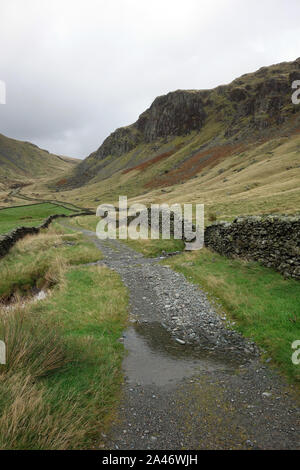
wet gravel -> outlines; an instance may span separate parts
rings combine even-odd
[[[205,293],[188,281],[185,277],[158,263],[161,259],[148,259],[116,240],[102,241],[95,238],[93,232],[81,230],[87,235],[92,237],[104,256],[100,263],[118,271],[130,294],[130,326],[121,339],[128,353],[123,363],[124,381],[121,402],[110,431],[99,439],[98,447],[109,449],[300,449],[300,411],[291,386],[287,386],[278,374],[260,361],[258,348],[233,330],[229,321],[208,299]]]
[[[171,332],[180,344],[195,343],[204,349],[221,351],[235,355],[257,355],[258,351],[254,344],[247,341],[235,331],[230,329],[231,325],[224,313],[220,316],[213,305],[209,302],[205,293],[187,281],[183,275],[172,270],[167,266],[155,265],[141,265],[128,273],[126,279],[132,284],[142,283],[144,294],[141,299],[151,304],[159,314],[159,319],[167,330]],[[142,310],[139,306],[134,306],[133,311],[139,315]]]

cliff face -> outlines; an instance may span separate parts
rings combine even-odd
[[[295,107],[291,101],[292,90],[291,85],[294,80],[300,79],[300,58],[295,61],[261,68],[255,73],[243,75],[228,85],[223,85],[211,90],[178,90],[156,98],[148,110],[142,113],[134,124],[118,129],[109,136],[105,140],[98,150],[93,153],[77,167],[76,175],[73,181],[75,185],[79,185],[94,177],[103,167],[103,160],[108,156],[118,159],[132,150],[140,144],[146,144],[157,141],[157,150],[161,144],[161,140],[173,136],[182,136],[194,131],[201,133],[204,126],[218,124],[218,134],[215,138],[227,139],[229,143],[233,141],[255,138],[260,134],[274,131],[284,124],[292,120],[295,114],[299,114],[300,107]]]
[[[205,121],[206,117],[203,100],[203,96],[207,92],[195,91],[186,91],[178,90],[156,98],[150,108],[141,115],[135,125],[135,126],[142,134],[145,141],[150,142],[162,137],[173,135],[181,135],[195,130],[200,131]]]
[[[99,159],[103,159],[110,155],[113,155],[117,157],[132,150],[138,143],[142,141],[142,135],[134,128],[134,124],[133,126],[123,127],[118,129],[108,136],[104,141],[100,148],[90,156],[94,156]]]
[[[130,126],[119,128],[106,138],[100,148],[92,154],[95,158],[103,159],[109,155],[119,156],[130,151],[140,143],[145,142],[151,142],[157,139],[171,135],[181,135],[192,130],[196,130],[200,131],[205,121],[206,114],[204,108],[202,97],[202,91],[183,91],[179,90],[156,98],[150,108],[141,114],[137,122]]]

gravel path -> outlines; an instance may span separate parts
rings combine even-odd
[[[220,317],[204,292],[187,281],[184,276],[173,271],[169,267],[158,264],[159,259],[148,259],[116,240],[102,241],[96,239],[94,232],[81,231],[92,238],[105,257],[101,262],[119,273],[130,294],[130,326],[122,339],[128,352],[123,365],[125,378],[121,402],[109,435],[101,438],[105,443],[101,448],[114,449],[299,449],[300,411],[290,389],[274,371],[260,362],[257,347],[229,328],[230,323],[225,316]]]

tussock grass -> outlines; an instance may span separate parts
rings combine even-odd
[[[74,413],[75,407],[71,407],[67,404],[60,404],[60,413],[53,413],[48,402],[49,398],[49,393],[45,388],[33,381],[31,376],[23,373],[17,373],[10,375],[0,375],[0,394],[2,409],[0,420],[0,448],[4,450],[17,449],[21,450],[34,449],[56,449],[58,450],[68,448],[75,441],[80,441],[85,431],[81,426],[82,420],[80,416]]]
[[[10,269],[35,246],[35,258],[41,254],[51,261],[45,275],[57,283],[46,300],[24,304],[24,300],[10,309],[4,306],[0,307],[0,338],[6,342],[7,363],[0,366],[0,449],[73,449],[98,447],[100,443],[100,431],[105,429],[117,398],[122,377],[121,366],[123,346],[118,340],[126,323],[127,311],[127,294],[118,275],[105,267],[95,266],[77,266],[77,251],[58,251],[66,240],[91,248],[90,244],[83,241],[81,236],[61,233],[54,229],[49,232],[19,242],[10,256]],[[56,256],[52,258],[53,243],[56,243]],[[34,266],[32,262],[27,268],[28,277]],[[90,257],[95,255],[93,249],[89,253]]]
[[[42,377],[58,369],[64,365],[65,361],[65,357],[64,348],[60,337],[57,330],[57,325],[51,325],[51,319],[34,314],[29,307],[14,305],[14,308],[8,311],[3,309],[1,312],[1,336],[6,345],[7,354],[6,358],[5,373],[26,371],[33,377]]]
[[[0,299],[4,300],[8,299],[13,295],[23,295],[29,292],[34,287],[50,287],[63,281],[63,275],[67,265],[73,265],[86,263],[96,261],[100,259],[101,255],[98,249],[91,243],[85,242],[83,238],[80,234],[67,234],[57,226],[48,229],[37,235],[26,237],[18,242],[12,249],[6,257],[1,260],[0,269]]]

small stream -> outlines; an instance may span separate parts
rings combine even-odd
[[[43,300],[48,296],[48,292],[46,291],[47,290],[34,288],[32,291],[32,295],[24,296],[21,299],[17,300],[14,298],[7,303],[3,305],[3,308],[8,311],[12,310],[15,308],[25,308],[28,304]]]

